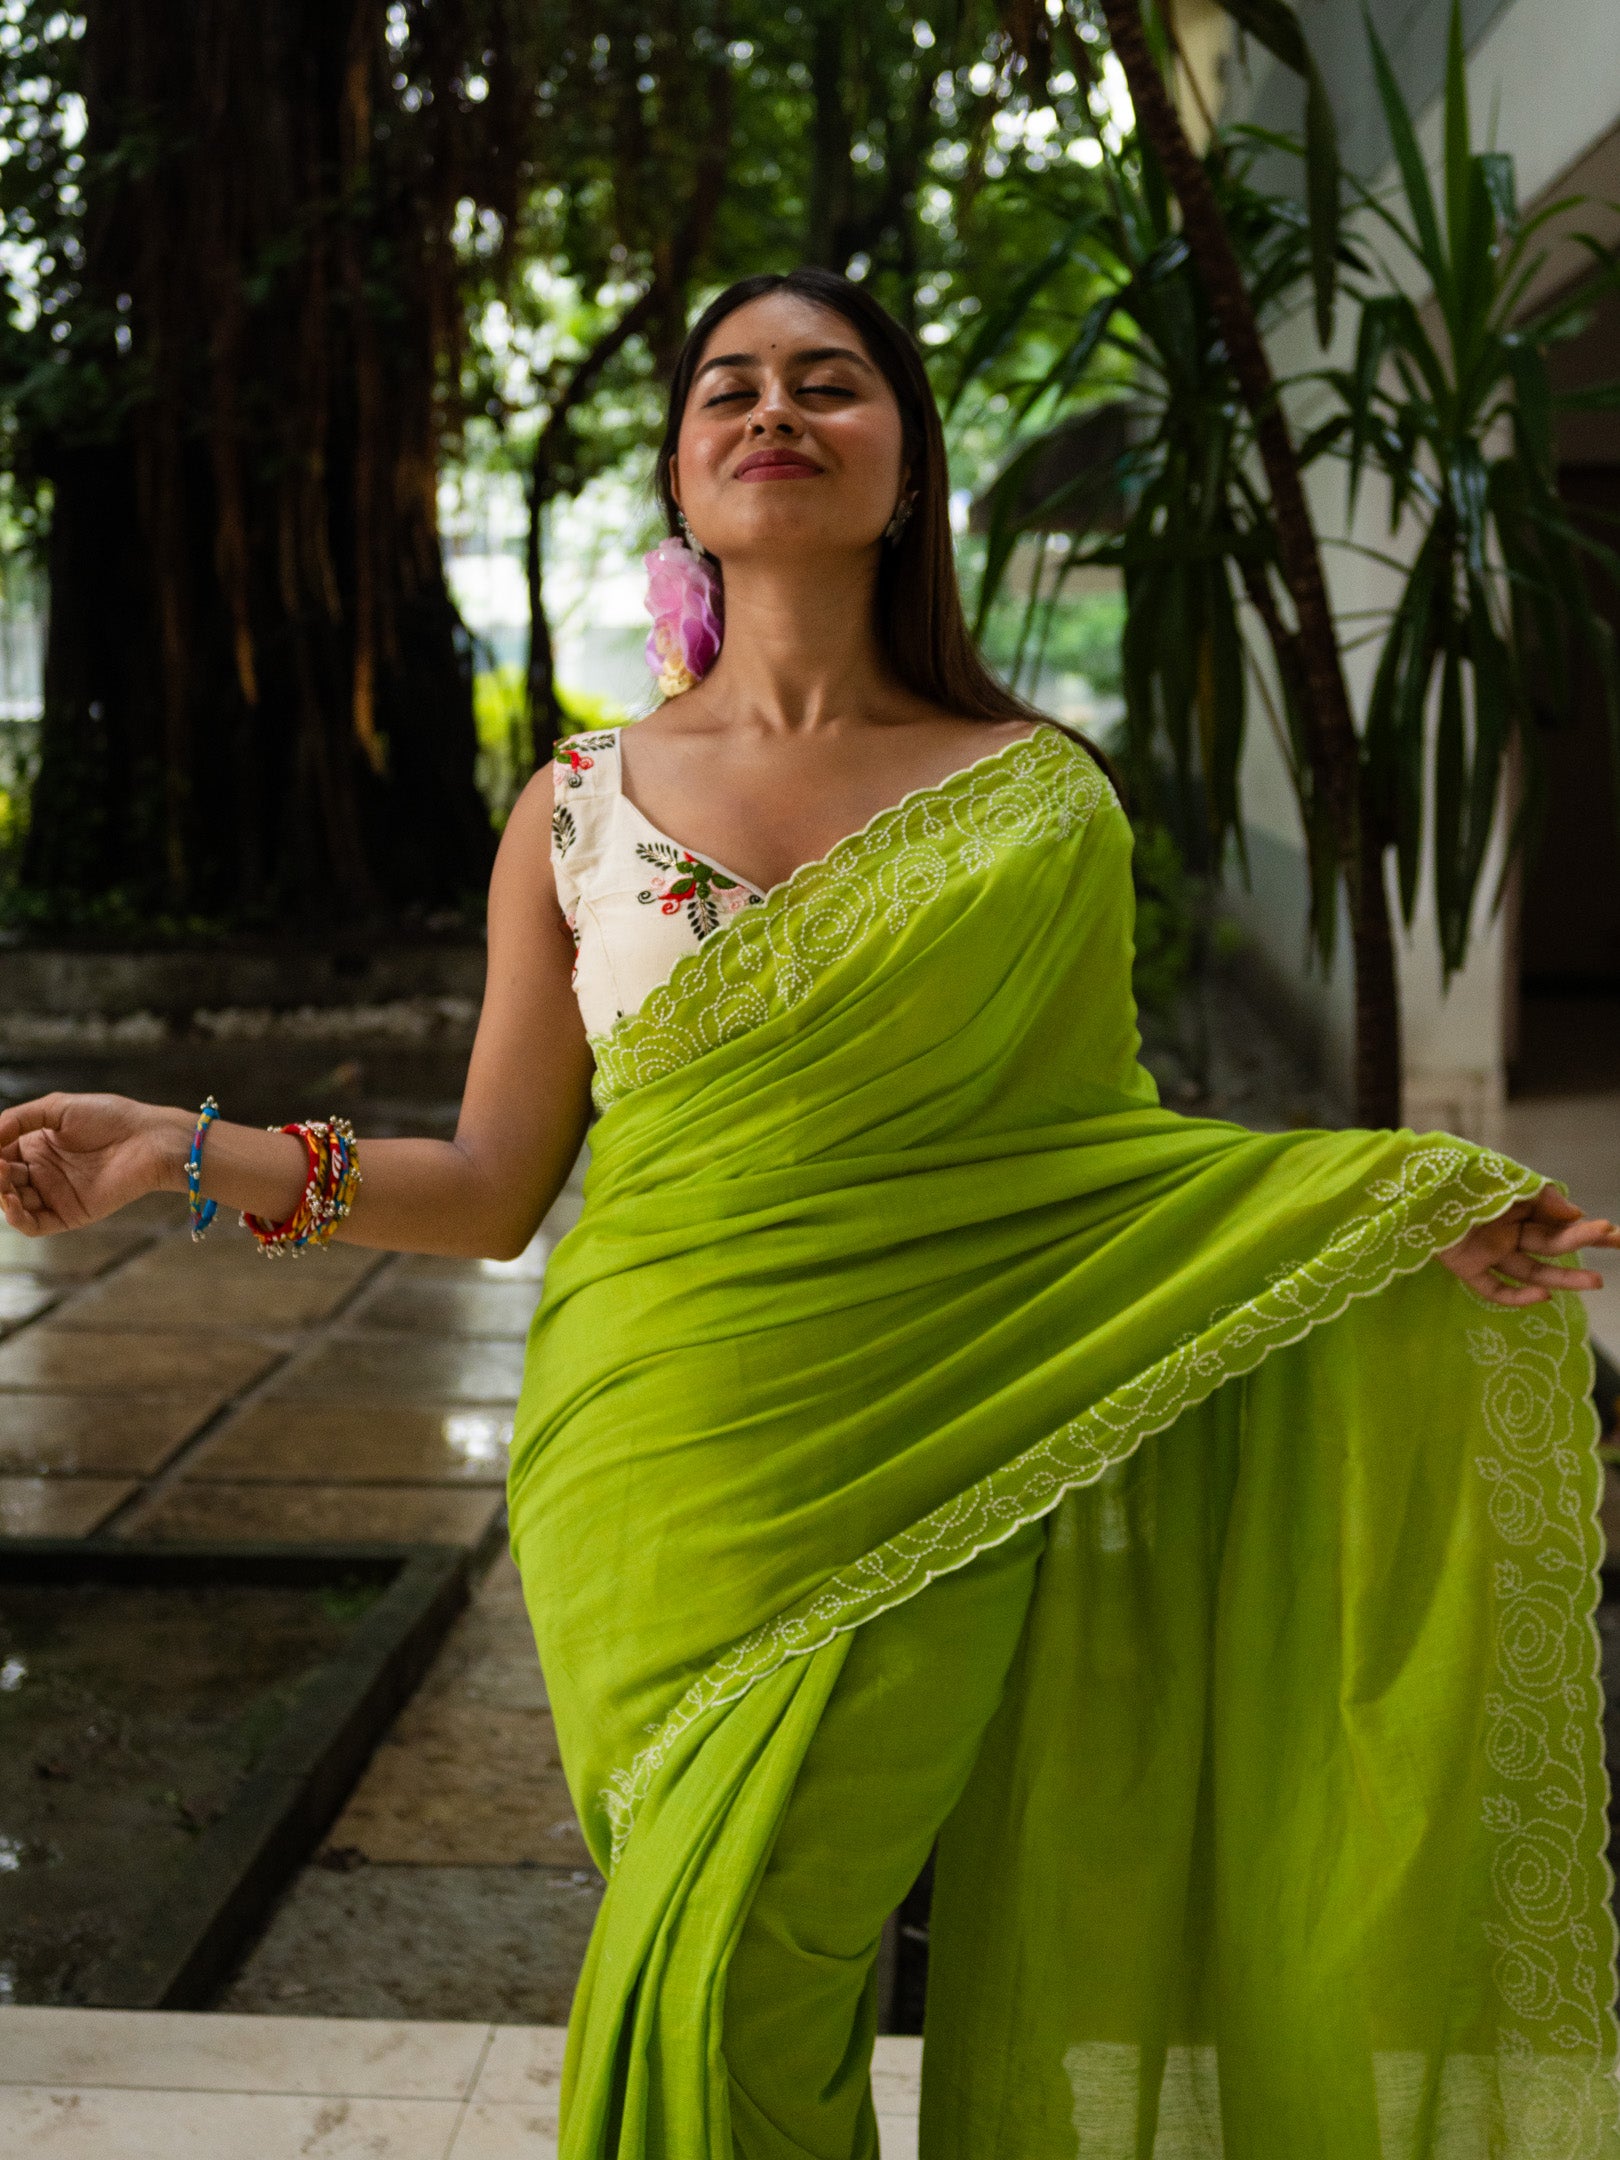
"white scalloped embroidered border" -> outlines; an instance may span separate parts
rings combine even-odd
[[[1497,1326],[1470,1333],[1469,1352],[1484,1372],[1483,1409],[1489,1444],[1475,1465],[1489,1487],[1490,1522],[1504,1552],[1496,1564],[1495,1666],[1502,1684],[1487,1697],[1486,1759],[1494,1782],[1484,1799],[1484,1818],[1495,1843],[1492,1878],[1498,1902],[1513,1924],[1485,1931],[1497,1954],[1494,1979],[1508,2018],[1501,2050],[1517,2068],[1504,2090],[1514,2092],[1522,2141],[1510,2147],[1554,2160],[1596,2160],[1616,2134],[1616,2096],[1611,2082],[1570,2077],[1571,2058],[1611,2062],[1616,1948],[1604,1819],[1593,1820],[1583,1762],[1583,1740],[1603,1711],[1599,1648],[1590,1621],[1602,1535],[1597,1526],[1591,1353],[1577,1342],[1567,1298],[1523,1314],[1511,1339]],[[1583,1919],[1594,1869],[1604,1886],[1606,1923],[1597,1932]],[[1571,1363],[1579,1363],[1584,1384],[1578,1396],[1566,1383]]]
[[[734,916],[695,951],[679,957],[668,979],[607,1034],[591,1039],[597,1067],[592,1092],[600,1110],[801,1002],[825,972],[879,925],[892,934],[942,891],[954,868],[978,875],[1009,850],[1059,839],[1086,824],[1111,791],[1096,764],[1071,738],[1046,726],[928,788],[912,793],[768,894],[763,903]],[[772,970],[768,994],[760,978]]]
[[[612,1835],[612,1866],[617,1867],[642,1801],[675,1743],[698,1719],[740,1697],[790,1658],[811,1654],[839,1634],[876,1617],[1046,1513],[1071,1489],[1091,1482],[1226,1381],[1253,1370],[1266,1356],[1342,1313],[1353,1298],[1371,1296],[1542,1185],[1541,1177],[1504,1158],[1457,1141],[1415,1145],[1395,1177],[1370,1184],[1367,1209],[1349,1219],[1312,1259],[1275,1277],[1256,1297],[1212,1315],[1202,1330],[1180,1340],[1165,1357],[1080,1415],[825,1582],[811,1595],[732,1645],[694,1683],[630,1764],[614,1772],[600,1798]]]

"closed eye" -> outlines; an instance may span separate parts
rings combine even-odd
[[[824,384],[806,383],[800,386],[799,396],[824,396],[836,399],[853,399],[857,393],[851,386],[830,383]],[[759,393],[750,388],[737,388],[715,394],[704,401],[704,409],[711,409],[740,400],[753,401]]]

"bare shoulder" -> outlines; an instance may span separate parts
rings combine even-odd
[[[556,794],[549,763],[530,778],[514,803],[502,835],[491,880],[490,905],[493,912],[509,905],[530,909],[538,898],[555,903],[555,885],[551,862],[552,818]]]
[[[964,760],[976,761],[1042,732],[1048,724],[1039,718],[1023,719],[987,720],[937,709],[929,714],[928,722],[943,744],[960,753]]]
[[[536,846],[549,855],[552,813],[555,804],[556,788],[549,762],[534,773],[522,789],[508,816],[501,843],[502,853],[510,847],[516,852],[526,852]]]

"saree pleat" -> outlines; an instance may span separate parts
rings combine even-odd
[[[928,1589],[1043,1522],[1047,1552],[1010,1614],[1024,1634],[999,1709],[964,1798],[946,1826],[925,2067],[924,2160],[1323,2155],[1339,2160],[1613,2160],[1615,2038],[1594,1607],[1598,1542],[1589,1356],[1575,1303],[1487,1314],[1430,1257],[1540,1184],[1533,1172],[1446,1136],[1247,1132],[1164,1113],[1135,1058],[1128,827],[1085,754],[1047,731],[900,805],[718,933],[597,1048],[599,1118],[581,1222],[554,1254],[532,1341],[510,1480],[513,1530],[576,1805],[610,1882],[575,2008],[565,2089],[566,2160],[749,2160],[750,2106],[811,2154],[838,2110],[808,2091],[797,2127],[768,2052],[773,2024],[727,2003],[727,1975],[759,1898],[798,1783],[814,1794],[859,1726],[840,1693],[850,1637],[915,1602],[915,1640],[938,1620],[940,1690],[999,1691],[1006,1629],[963,1652]],[[889,1730],[863,1731],[872,1836],[900,1855],[937,1820],[939,1797],[917,1767],[915,1708],[897,1695]],[[859,2062],[864,1980],[856,1958],[841,2011]]]

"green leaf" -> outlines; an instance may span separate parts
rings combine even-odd
[[[1313,61],[1300,23],[1292,7],[1283,0],[1221,0],[1222,9],[1249,35],[1297,74],[1304,76],[1310,71]]]
[[[1030,269],[1019,279],[1001,304],[986,311],[977,325],[958,366],[956,384],[946,405],[946,418],[953,413],[969,385],[1006,351],[1024,325],[1030,309],[1045,286],[1071,262],[1083,232],[1097,223],[1097,213],[1089,208],[1074,219]]]
[[[1432,189],[1410,114],[1385,49],[1363,0],[1364,22],[1373,60],[1375,80],[1418,244],[1417,255],[1445,309],[1449,312],[1450,267],[1438,220]]]
[[[1470,575],[1484,579],[1488,541],[1488,474],[1477,440],[1466,436],[1454,445],[1448,473],[1453,511]]]
[[[1228,15],[1306,83],[1305,154],[1311,262],[1316,329],[1324,347],[1332,342],[1337,286],[1341,219],[1341,165],[1336,117],[1326,87],[1296,14],[1283,0],[1219,0]]]
[[[1544,356],[1538,346],[1514,335],[1502,340],[1502,356],[1514,388],[1514,417],[1516,442],[1520,455],[1538,471],[1550,477],[1554,468],[1553,403],[1549,377]]]
[[[1335,321],[1341,213],[1340,158],[1336,118],[1322,78],[1313,62],[1309,68],[1306,111],[1306,152],[1307,192],[1315,316],[1318,341],[1325,347],[1332,343]]]
[[[1222,841],[1229,832],[1236,837],[1241,858],[1244,843],[1238,792],[1244,742],[1246,706],[1243,648],[1225,561],[1211,563],[1206,576],[1205,612],[1207,664],[1200,679],[1201,754],[1209,803],[1211,836],[1218,859]]]
[[[1461,910],[1464,800],[1467,764],[1460,657],[1454,639],[1448,636],[1442,660],[1439,712],[1435,746],[1435,837],[1433,853],[1433,876],[1437,917],[1444,969],[1448,976],[1459,967],[1466,942],[1466,913]]]
[[[1518,220],[1515,162],[1512,156],[1504,153],[1487,152],[1478,154],[1476,159],[1492,209],[1502,226],[1511,229],[1516,228]]]
[[[1459,962],[1465,957],[1474,901],[1495,824],[1503,766],[1515,722],[1516,670],[1512,653],[1492,621],[1489,592],[1484,580],[1470,581],[1466,642],[1475,721],[1473,757],[1466,810],[1466,837],[1461,869],[1462,940]]]

